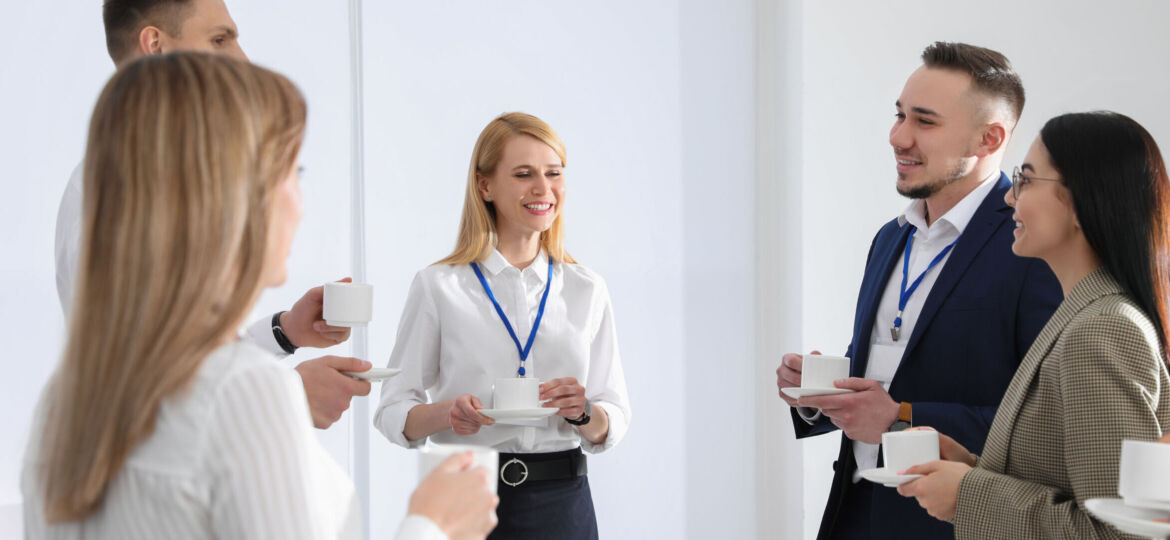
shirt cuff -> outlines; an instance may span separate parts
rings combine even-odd
[[[379,407],[375,414],[374,423],[378,430],[391,442],[407,449],[417,449],[425,445],[429,437],[422,437],[414,441],[408,440],[404,434],[405,424],[410,411],[415,407],[424,404],[412,399],[406,399],[392,404]]]
[[[593,402],[592,406],[599,407],[606,411],[609,422],[609,429],[605,441],[599,444],[590,443],[583,435],[579,437],[581,446],[584,451],[594,455],[610,449],[617,445],[624,436],[628,428],[628,421],[620,408],[613,404],[605,402]]]
[[[278,343],[273,332],[271,323],[272,317],[270,314],[268,317],[261,318],[247,327],[244,336],[244,340],[252,343],[282,359],[289,356]]]
[[[448,536],[432,521],[427,517],[419,515],[407,515],[401,524],[396,535],[396,540],[448,540]]]
[[[815,424],[823,415],[822,410],[809,407],[795,407],[796,411],[800,418],[810,425]]]

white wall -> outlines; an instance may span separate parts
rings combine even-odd
[[[962,41],[993,48],[1010,57],[1027,89],[1027,104],[1004,163],[1007,169],[1019,163],[1044,121],[1060,113],[1105,108],[1128,114],[1143,124],[1166,151],[1170,146],[1170,113],[1165,96],[1170,95],[1170,76],[1161,64],[1170,47],[1164,23],[1170,15],[1170,4],[1153,1],[1126,1],[1103,4],[1085,1],[984,2],[974,6],[924,1],[881,3],[852,0],[845,2],[802,2],[802,66],[790,74],[802,81],[802,148],[800,153],[802,198],[785,210],[804,215],[802,263],[804,329],[802,342],[790,345],[792,350],[844,351],[850,339],[853,311],[869,244],[878,227],[901,212],[908,202],[893,191],[895,175],[888,137],[897,97],[907,76],[919,65],[921,49],[934,40]],[[806,538],[813,538],[821,515],[838,443],[836,434],[805,442]],[[818,219],[825,215],[848,216],[839,220]]]
[[[685,400],[686,533],[688,538],[756,538],[754,426],[756,422],[754,384],[755,188],[755,3],[750,1],[709,2],[701,0],[681,1],[681,113],[683,213],[682,227],[684,284],[680,293],[685,300],[683,346],[686,374],[685,391],[676,397]]]

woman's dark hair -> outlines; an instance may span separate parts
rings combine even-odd
[[[1071,194],[1078,221],[1090,246],[1097,254],[1105,268],[1154,323],[1165,357],[1167,353],[1167,297],[1170,286],[1170,230],[1170,183],[1161,153],[1151,135],[1138,123],[1125,115],[1106,111],[1065,114],[1049,120],[1041,130],[1040,137]]]

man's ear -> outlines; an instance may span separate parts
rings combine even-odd
[[[983,127],[978,143],[975,156],[982,158],[993,154],[1001,149],[1006,143],[1008,136],[1008,130],[1002,121],[994,121]]]
[[[139,32],[137,43],[138,52],[143,55],[154,55],[163,53],[162,46],[162,38],[163,34],[161,30],[154,26],[146,26]]]

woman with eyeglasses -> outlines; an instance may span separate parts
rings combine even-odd
[[[1170,181],[1157,145],[1147,131],[1130,118],[1109,111],[1060,115],[1046,123],[1013,177],[1013,189],[1004,198],[1014,209],[1016,255],[1043,259],[1056,275],[1066,296],[1023,360],[999,407],[982,454],[976,457],[944,434],[940,434],[942,460],[910,468],[903,473],[926,475],[897,488],[902,495],[914,497],[934,517],[954,523],[956,538],[1121,538],[1121,533],[1093,517],[1084,506],[1086,499],[1116,497],[1122,439],[1155,440],[1170,426],[1170,383],[1166,362],[1168,326],[1167,301],[1170,294]]]

